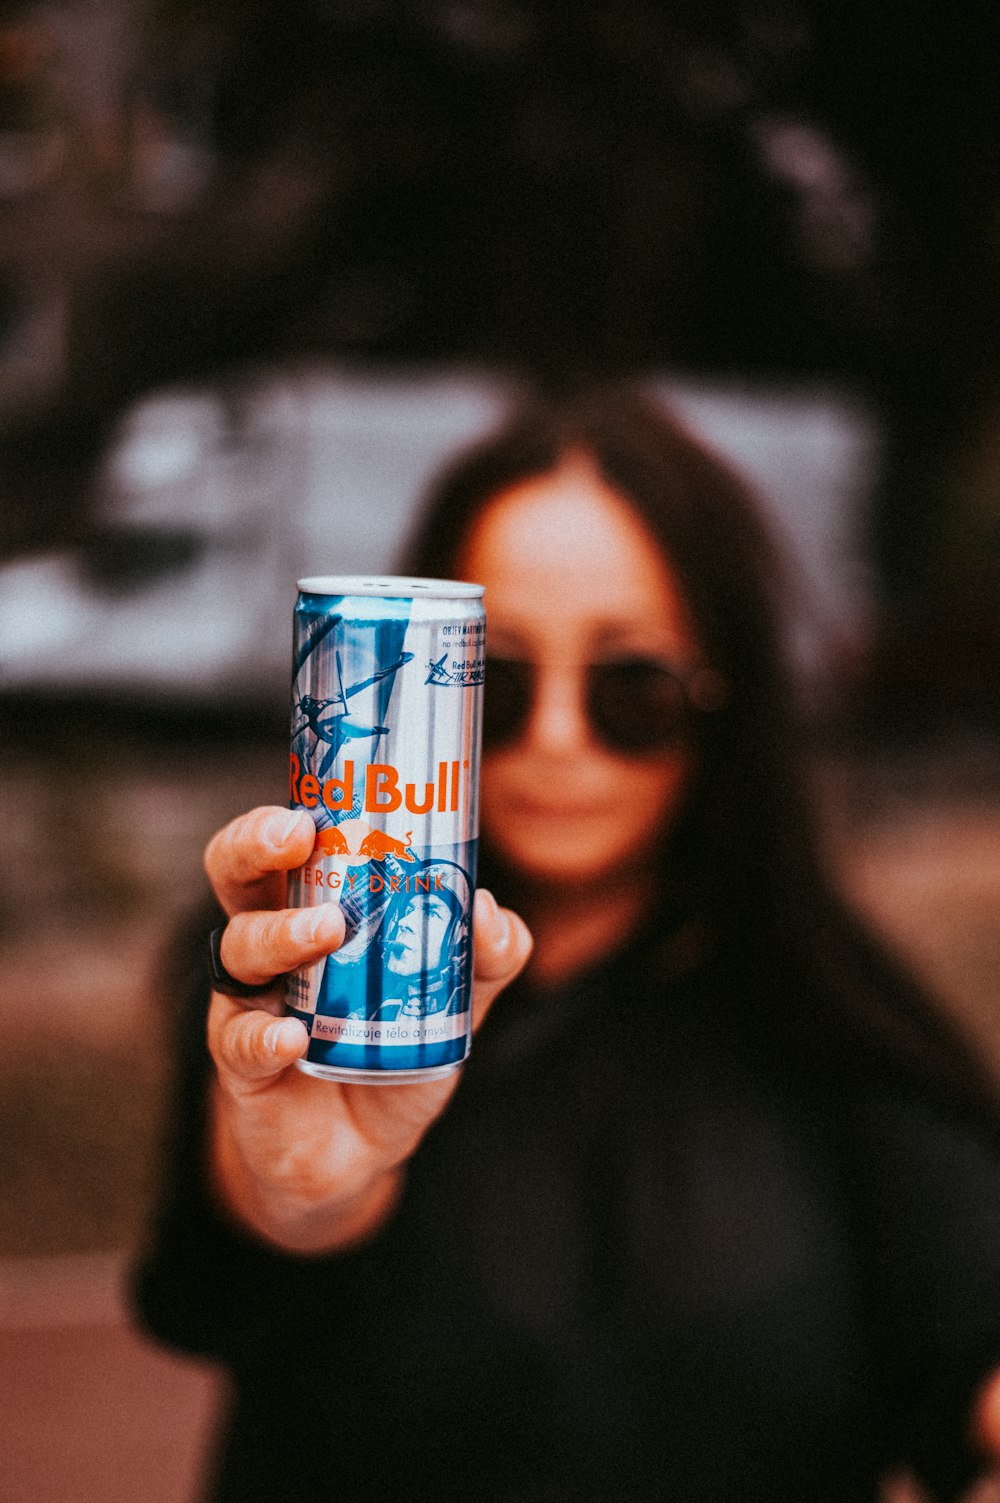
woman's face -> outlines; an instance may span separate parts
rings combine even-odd
[[[481,810],[485,833],[504,859],[525,879],[577,890],[641,870],[677,811],[690,772],[691,753],[683,746],[634,755],[607,746],[588,721],[584,670],[587,663],[643,654],[684,665],[699,655],[679,581],[637,513],[582,458],[502,493],[488,503],[473,525],[458,561],[462,576],[485,584],[489,653],[528,661],[536,667],[531,707],[519,736],[484,755]]]

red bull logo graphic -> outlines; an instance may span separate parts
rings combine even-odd
[[[400,783],[401,773],[389,763],[371,763],[364,766],[363,793],[360,812],[391,813],[401,809],[418,816],[433,812],[458,812],[460,805],[460,797],[467,779],[469,764],[467,760],[439,761],[434,781]],[[293,753],[290,758],[290,801],[292,806],[312,810],[323,806],[334,813],[349,813],[354,809],[356,776],[354,760],[344,760],[342,777],[322,780],[308,771],[303,772],[300,757]]]
[[[340,858],[339,865],[350,867],[366,866],[372,862],[383,863],[390,858],[397,862],[414,863],[417,858],[410,847],[414,832],[409,829],[401,839],[375,828],[361,819],[351,818],[334,827],[318,830],[310,866],[332,858]],[[324,885],[321,881],[312,880],[306,876],[307,885]],[[331,872],[329,885],[335,885],[332,880],[335,874]]]
[[[372,830],[362,841],[358,854],[382,862],[387,856],[391,855],[402,861],[412,862],[416,859],[408,847],[412,837],[412,831],[407,832],[402,842],[378,830]]]
[[[339,827],[318,830],[314,851],[318,857],[346,856],[350,854],[349,848],[345,835]]]
[[[318,830],[313,854],[319,858],[348,857],[350,864],[360,864],[369,860],[384,861],[389,855],[406,862],[412,862],[416,859],[409,847],[413,836],[412,829],[400,840],[380,830],[372,829],[361,821],[349,819],[341,825]],[[369,831],[360,838],[360,844],[350,844],[351,835],[357,841],[357,831]]]

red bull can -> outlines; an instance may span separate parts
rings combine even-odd
[[[295,613],[289,806],[309,811],[318,829],[310,862],[288,876],[288,906],[337,903],[346,919],[346,939],[338,952],[289,976],[286,1005],[308,1027],[311,1044],[299,1068],[323,1078],[377,1083],[418,1081],[450,1073],[467,1057],[471,1035],[472,900],[475,888],[485,630],[482,585],[397,577],[325,576],[301,579]]]

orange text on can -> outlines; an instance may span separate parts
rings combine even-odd
[[[400,771],[390,764],[374,763],[365,765],[363,812],[388,813],[403,808],[415,814],[459,810],[460,786],[468,769],[468,760],[438,763],[436,780],[418,784],[408,781],[400,788]],[[351,812],[354,806],[355,764],[352,759],[343,761],[343,777],[320,781],[314,774],[302,772],[300,758],[293,753],[290,758],[290,799],[292,804],[308,809],[318,808],[321,803],[332,812]]]

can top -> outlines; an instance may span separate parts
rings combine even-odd
[[[484,595],[484,586],[479,584],[450,580],[372,574],[308,576],[297,581],[297,588],[301,593],[337,596],[370,596],[400,598],[478,598]]]

